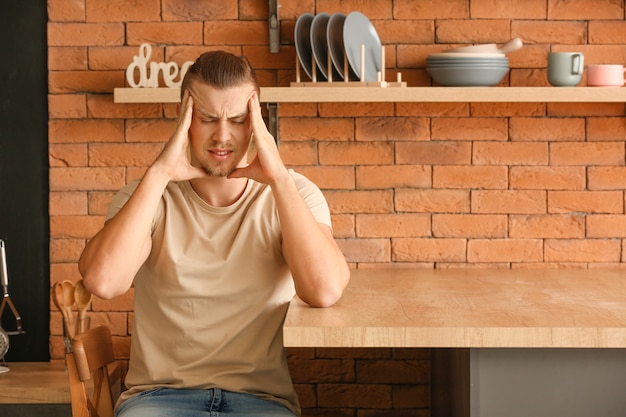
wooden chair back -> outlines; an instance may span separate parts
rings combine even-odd
[[[66,354],[66,360],[70,384],[70,390],[72,417],[113,417],[115,402],[119,394],[121,375],[120,366],[115,361],[110,330],[103,325],[86,331],[72,338],[72,352]],[[117,384],[112,388],[112,384]]]

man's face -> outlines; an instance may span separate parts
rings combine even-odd
[[[248,102],[255,90],[253,84],[244,84],[224,90],[220,90],[199,81],[193,81],[189,87],[190,94],[193,99],[193,115],[190,128],[191,152],[191,161],[194,166],[202,167],[209,175],[222,177],[229,175],[235,168],[243,166],[248,162],[246,156],[251,137],[251,122],[248,107]]]

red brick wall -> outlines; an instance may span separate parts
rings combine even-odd
[[[588,268],[622,264],[626,226],[624,191],[626,185],[624,104],[592,103],[423,103],[339,104],[280,104],[281,152],[285,162],[317,181],[329,200],[340,245],[353,267],[369,268],[384,265],[425,268],[493,267],[498,268]],[[411,87],[431,84],[424,69],[426,56],[447,46],[474,43],[502,43],[518,35],[526,46],[509,56],[512,70],[502,85],[545,86],[548,51],[582,51],[587,63],[626,63],[626,29],[624,0],[352,0],[282,1],[280,54],[269,54],[267,0],[225,0],[217,2],[182,0],[48,0],[51,283],[64,279],[78,280],[76,262],[85,243],[100,227],[111,196],[129,180],[140,177],[174,127],[174,104],[113,104],[112,90],[125,85],[125,71],[142,42],[153,45],[153,60],[184,62],[209,49],[223,49],[247,55],[257,69],[263,86],[288,86],[295,78],[294,23],[301,13],[361,11],[371,19],[386,47],[387,78],[392,81],[399,70]],[[289,358],[306,414],[320,416],[428,416],[428,351],[420,350],[376,349],[369,350],[291,349]],[[132,318],[132,292],[115,300],[93,302],[93,323],[105,323],[113,329],[118,358],[128,357],[128,331]],[[55,360],[62,357],[60,315],[52,309],[50,349]]]

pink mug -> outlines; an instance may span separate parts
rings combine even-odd
[[[589,65],[587,73],[587,86],[611,86],[620,87],[625,84],[624,74],[626,70],[622,65]]]

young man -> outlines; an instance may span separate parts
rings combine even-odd
[[[292,416],[300,413],[282,347],[282,325],[289,302],[295,294],[313,307],[327,307],[337,302],[349,279],[349,268],[331,233],[329,211],[323,195],[312,182],[283,166],[275,141],[262,122],[257,77],[247,60],[222,51],[202,54],[186,74],[182,87],[182,99],[176,131],[142,179],[126,186],[113,200],[104,226],[87,245],[78,263],[86,288],[105,300],[123,294],[134,284],[134,318],[127,386],[116,411],[118,417],[227,415]],[[251,140],[256,155],[249,161]]]

